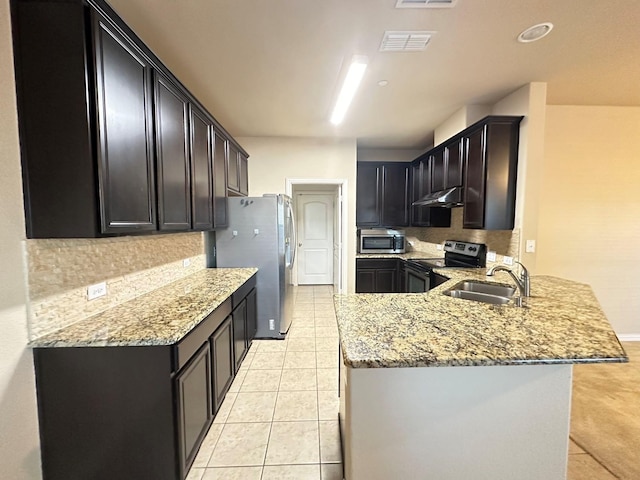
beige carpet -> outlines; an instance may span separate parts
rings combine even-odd
[[[628,364],[619,364],[575,365],[574,371],[571,428],[572,445],[570,450],[568,480],[608,480],[613,479],[636,480],[640,479],[640,342],[625,342],[623,346],[630,359]]]

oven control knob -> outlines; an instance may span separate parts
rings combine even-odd
[[[468,246],[468,250],[473,252],[477,251],[477,247],[470,246],[469,248]]]
[[[453,245],[450,243],[445,243],[445,247],[450,247]]]

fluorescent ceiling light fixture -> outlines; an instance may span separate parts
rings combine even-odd
[[[354,56],[345,78],[341,89],[336,101],[330,121],[335,125],[340,124],[344,118],[346,112],[354,97],[366,69],[368,59],[364,56]]]
[[[533,42],[542,38],[550,33],[553,28],[553,24],[548,22],[538,24],[530,27],[521,32],[517,38],[518,41],[522,43],[528,43]]]

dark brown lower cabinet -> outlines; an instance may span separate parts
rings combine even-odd
[[[255,336],[257,331],[257,292],[255,288],[246,296],[247,310],[247,331],[248,347],[250,346],[251,342]]]
[[[47,480],[102,480],[127,479],[184,480],[205,436],[233,380],[237,368],[231,306],[244,305],[241,349],[246,350],[255,334],[255,291],[256,279],[254,275],[181,340],[173,345],[39,348],[33,349],[38,402],[43,478]]]
[[[393,293],[399,291],[399,280],[398,259],[356,259],[356,293]]]
[[[247,311],[246,304],[246,300],[243,300],[233,311],[232,315],[233,323],[234,346],[235,366],[235,372],[239,369],[241,363],[247,353],[248,347],[246,340],[246,334],[247,330],[246,325],[246,315]]]
[[[208,341],[176,378],[176,384],[178,407],[178,413],[179,447],[181,470],[186,472],[193,461],[198,451],[199,446],[208,430],[213,418],[211,383],[211,353]]]
[[[211,338],[214,366],[214,375],[213,379],[214,393],[214,403],[215,413],[219,410],[221,404],[234,378],[235,366],[233,348],[233,335],[231,317],[228,317]]]

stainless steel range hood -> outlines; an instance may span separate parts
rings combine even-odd
[[[445,207],[451,208],[455,207],[459,207],[463,205],[462,200],[462,187],[454,187],[449,189],[433,192],[412,203],[412,206],[422,206]]]

